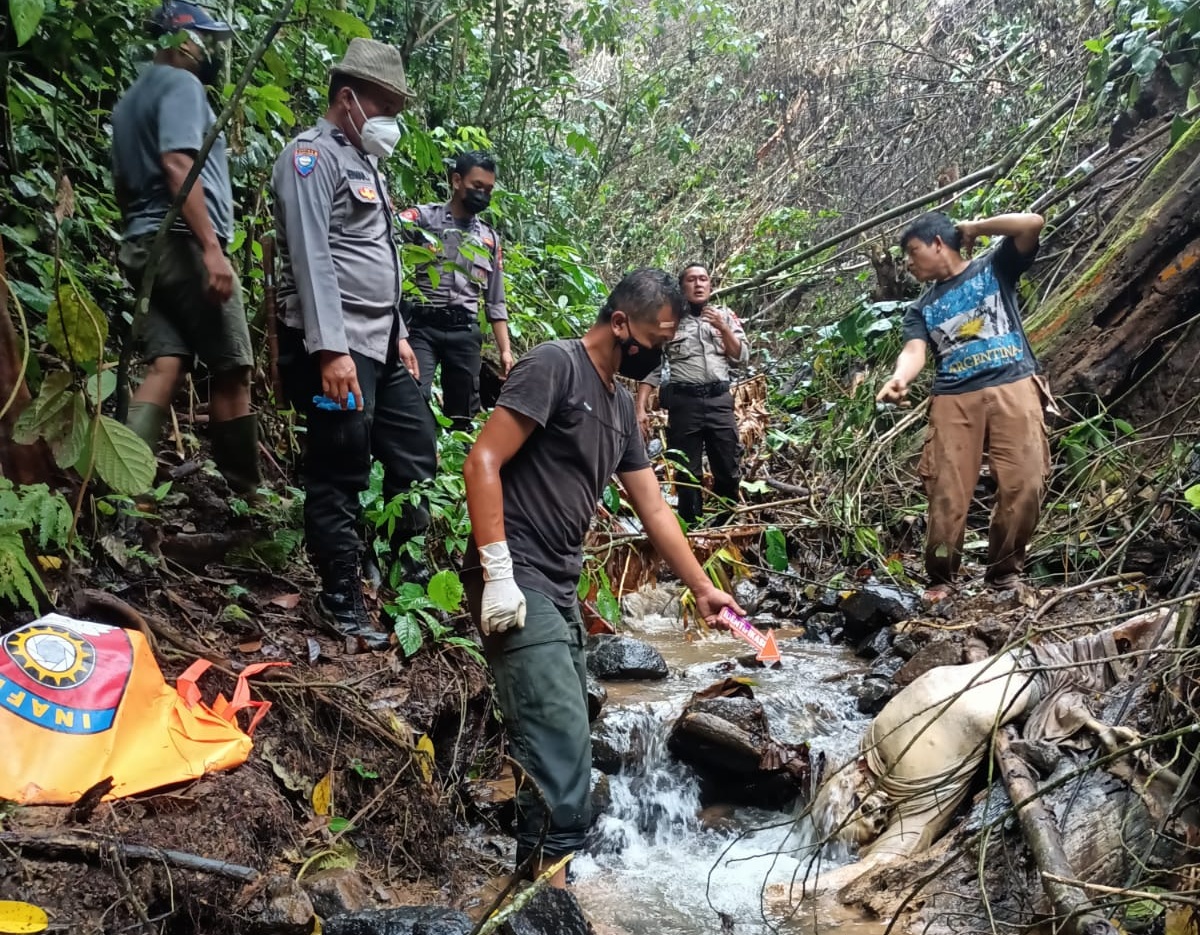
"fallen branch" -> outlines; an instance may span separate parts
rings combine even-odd
[[[1145,575],[1140,572],[1130,572],[1128,573],[1120,573],[1086,582],[1057,591],[1040,606],[1034,614],[1032,620],[1036,621],[1064,598],[1077,593],[1112,584],[1131,582],[1143,579]]]
[[[1042,878],[1058,884],[1107,895],[1113,895],[1136,901],[1149,900],[1164,906],[1174,903],[1200,908],[1200,902],[1197,898],[1170,892],[1154,892],[1101,885],[1063,877],[1059,877],[1043,871]]]
[[[1062,878],[1072,878],[1074,873],[1064,852],[1060,830],[1052,813],[1038,794],[1037,784],[1029,765],[1011,749],[1011,744],[1016,736],[1015,730],[1010,725],[996,732],[994,744],[996,759],[1011,801],[1022,804],[1017,808],[1018,819],[1025,839],[1043,880],[1044,890],[1057,916],[1065,921],[1063,930],[1080,935],[1116,935],[1117,931],[1104,915],[1088,907],[1088,903],[1070,888],[1056,881]]]
[[[188,869],[251,883],[259,878],[259,871],[252,868],[185,852],[127,843],[117,838],[94,836],[55,834],[22,834],[14,832],[0,832],[0,843],[30,851],[38,856],[54,859],[75,859],[112,861],[121,858],[129,860],[156,861],[184,869]]]

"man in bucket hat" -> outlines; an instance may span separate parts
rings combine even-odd
[[[260,482],[257,421],[251,410],[250,381],[253,353],[240,287],[226,250],[233,233],[233,202],[224,135],[218,135],[164,245],[151,292],[149,314],[138,325],[138,337],[148,369],[129,406],[128,425],[152,447],[158,442],[172,399],[194,357],[200,357],[212,375],[210,429],[214,461],[235,492],[252,492]],[[168,0],[150,20],[153,35],[175,37],[173,46],[161,49],[117,104],[113,114],[113,176],[124,223],[120,262],[131,282],[139,288],[156,232],[190,170],[215,117],[203,87],[216,83],[221,72],[221,48],[233,31],[194,3]]]
[[[306,491],[305,526],[308,549],[323,582],[317,607],[323,619],[358,648],[384,649],[389,636],[377,630],[368,616],[363,599],[359,494],[368,488],[372,455],[383,464],[385,499],[408,493],[413,483],[432,477],[436,468],[435,422],[417,384],[418,368],[399,312],[401,273],[395,241],[394,217],[380,163],[390,155],[401,135],[397,117],[411,97],[399,51],[381,42],[358,38],[351,41],[343,61],[332,69],[326,115],[287,146],[274,165],[272,188],[282,268],[280,282],[280,368],[291,403],[307,418],[307,444],[300,478]],[[429,524],[426,508],[407,502],[397,522],[392,545],[400,549]]]

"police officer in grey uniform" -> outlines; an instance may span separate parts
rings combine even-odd
[[[656,369],[638,388],[637,411],[644,436],[649,433],[648,404],[653,387],[660,385],[660,403],[668,410],[667,447],[683,454],[685,465],[696,481],[688,486],[679,486],[678,505],[680,516],[690,524],[696,522],[702,511],[702,492],[699,482],[703,475],[703,456],[707,451],[715,495],[734,501],[739,493],[741,449],[730,388],[732,365],[743,365],[749,360],[749,346],[740,321],[730,309],[708,303],[712,290],[710,275],[702,264],[690,263],[680,273],[679,281],[688,307],[672,339],[663,352],[670,380],[662,382],[663,367]]]
[[[402,211],[400,215],[407,241],[430,249],[437,255],[437,263],[418,264],[413,280],[419,295],[406,305],[411,344],[419,362],[421,388],[427,400],[430,396],[435,372],[440,362],[442,375],[443,410],[457,429],[466,429],[480,408],[479,388],[482,336],[479,321],[479,297],[483,294],[486,315],[494,333],[504,377],[514,364],[507,327],[501,245],[498,233],[477,216],[488,207],[496,179],[495,162],[483,153],[469,152],[458,155],[451,176],[452,197],[448,202],[422,205]]]
[[[272,185],[282,268],[279,289],[281,303],[280,366],[290,400],[307,419],[307,444],[301,475],[306,494],[305,527],[308,548],[323,582],[317,609],[338,631],[373,649],[387,646],[388,636],[375,630],[365,610],[362,588],[359,494],[368,487],[372,455],[383,464],[385,498],[409,492],[412,483],[432,477],[436,469],[435,422],[416,380],[418,369],[399,310],[401,277],[392,210],[379,162],[392,153],[400,134],[396,118],[410,97],[400,52],[378,41],[358,38],[351,41],[343,61],[332,69],[326,116],[287,145],[274,166]],[[398,523],[394,545],[424,530],[430,519],[424,507],[407,505]]]

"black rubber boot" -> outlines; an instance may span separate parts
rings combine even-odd
[[[355,642],[359,650],[386,650],[390,644],[389,635],[375,629],[366,610],[363,595],[358,562],[342,562],[338,561],[322,572],[323,589],[316,602],[316,608],[321,618],[337,634]]]
[[[258,447],[258,420],[254,413],[227,421],[212,423],[210,429],[214,462],[233,492],[240,494],[253,493],[261,483],[261,474]]]

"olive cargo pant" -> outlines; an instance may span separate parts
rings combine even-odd
[[[513,756],[541,793],[519,783],[516,800],[518,865],[542,842],[542,858],[557,858],[581,849],[591,822],[591,740],[586,689],[585,632],[578,608],[562,609],[541,592],[522,587],[527,603],[525,627],[482,638],[496,686],[496,693]],[[468,580],[467,594],[472,617],[478,622],[483,581],[475,576]]]
[[[1022,572],[1026,550],[1036,526],[1050,468],[1049,452],[1043,416],[1043,399],[1034,378],[1029,377],[1016,382],[957,395],[937,395],[932,398],[928,429],[919,467],[928,498],[928,535],[925,553],[925,568],[932,583],[951,583],[961,562],[967,516],[986,447],[996,488],[995,502],[990,519],[987,582],[999,582]]]

